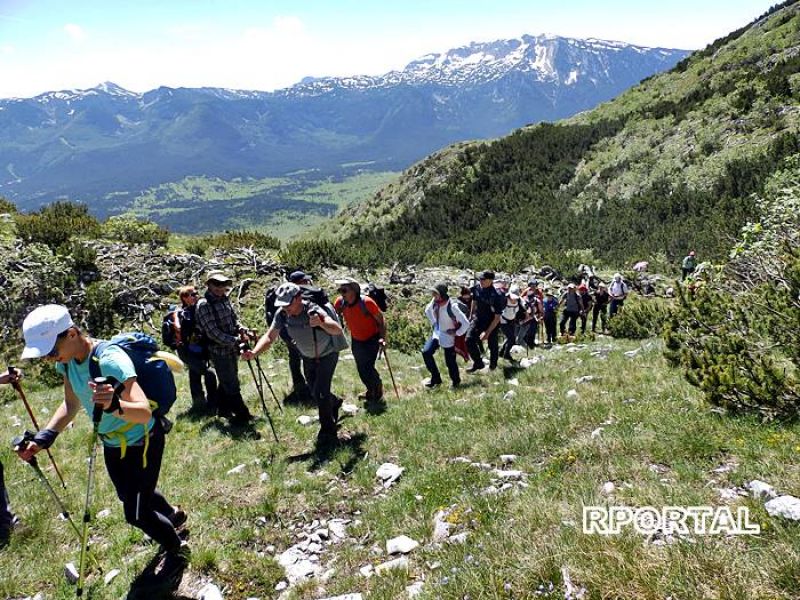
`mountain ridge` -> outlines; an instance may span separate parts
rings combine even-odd
[[[638,80],[676,64],[685,52],[646,51],[639,47],[571,41],[567,38],[530,38],[480,43],[413,61],[405,79],[391,73],[384,78],[315,78],[275,92],[213,88],[172,88],[164,86],[139,94],[107,81],[87,90],[57,90],[26,99],[0,100],[0,192],[26,211],[62,197],[87,203],[101,217],[130,209],[138,196],[155,186],[193,176],[225,179],[277,177],[298,170],[318,170],[320,179],[342,176],[342,165],[356,163],[369,164],[368,171],[396,171],[455,141],[496,137],[526,124],[568,116],[610,98]],[[162,224],[180,226],[180,211],[156,214]]]
[[[555,124],[536,124],[490,142],[464,143],[444,150],[419,162],[367,202],[350,207],[323,230],[311,232],[309,238],[325,234],[339,242],[348,263],[361,265],[400,262],[469,266],[478,263],[513,270],[545,260],[569,264],[577,252],[583,260],[617,264],[649,258],[665,267],[692,247],[710,258],[723,257],[742,224],[757,216],[758,195],[771,174],[792,164],[793,156],[800,151],[800,38],[800,5],[791,0],[681,61],[671,71],[648,78],[610,101]]]

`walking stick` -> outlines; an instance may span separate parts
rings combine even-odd
[[[281,414],[283,411],[282,407],[268,379],[261,366],[258,356],[255,357],[256,366],[259,376],[267,386]]]
[[[95,405],[92,415],[93,430],[91,440],[90,453],[83,519],[83,528],[81,538],[81,549],[79,565],[79,577],[77,587],[77,597],[82,597],[85,578],[85,561],[88,548],[88,530],[90,519],[90,509],[91,491],[94,475],[97,440],[99,436],[99,426],[103,413],[103,409],[101,405]],[[105,377],[99,377],[94,380],[97,385],[108,383]]]
[[[38,464],[36,456],[32,456],[29,460],[25,461],[36,473],[40,481],[44,484],[48,491],[55,501],[64,517],[68,522],[77,535],[79,540],[81,539],[81,533],[71,517],[66,507],[54,489]],[[13,439],[12,444],[16,452],[26,446],[28,441],[32,440],[33,434],[26,432],[25,436],[19,436]]]
[[[259,376],[256,373],[251,361],[248,360],[247,363],[254,381],[264,413],[270,425],[276,443],[280,443],[270,414],[265,401],[263,391],[263,386]]]
[[[388,356],[388,354],[385,347],[382,347],[383,354],[390,376],[397,399],[400,400],[400,397],[396,383],[392,370]]]
[[[39,431],[40,427],[18,379],[11,382],[15,390],[22,400],[34,427]],[[49,448],[45,450],[61,483],[62,488],[66,489],[65,481]],[[8,373],[13,374],[17,372],[16,366],[8,366]]]

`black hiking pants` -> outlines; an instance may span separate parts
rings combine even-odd
[[[557,316],[555,312],[551,313],[545,313],[544,318],[544,323],[546,335],[546,343],[550,344],[555,343],[557,336]]]
[[[501,323],[500,327],[505,339],[502,347],[500,353],[501,356],[506,359],[511,359],[511,348],[516,344],[517,332],[517,324],[514,320],[506,323]]]
[[[339,352],[332,352],[316,359],[304,357],[304,361],[313,399],[317,402],[320,425],[320,434],[336,435],[337,409],[334,405],[338,403],[331,392],[332,379],[338,362]]]
[[[592,332],[595,332],[598,319],[600,316],[602,330],[605,331],[607,327],[607,320],[608,316],[607,312],[607,305],[605,304],[601,305],[595,304],[593,308],[592,317]]]
[[[252,416],[242,397],[238,372],[238,366],[239,360],[237,355],[212,355],[212,359],[219,383],[218,406],[220,415],[226,417],[233,417],[243,420],[250,420]]]
[[[576,331],[577,327],[577,320],[579,316],[579,312],[577,311],[563,310],[562,317],[559,326],[560,333],[563,335],[568,321],[568,329],[569,335],[574,335]]]
[[[481,354],[481,344],[480,337],[482,333],[488,329],[491,323],[482,323],[476,322],[471,324],[466,336],[466,342],[468,351],[473,362],[473,368],[480,369],[485,366]],[[490,358],[489,366],[492,370],[497,367],[499,356],[499,327],[496,327],[488,337],[487,341],[488,343]]]
[[[0,462],[0,530],[11,528],[10,527],[13,521],[13,514],[10,508],[9,500],[4,480],[4,474],[2,462]]]
[[[380,347],[378,335],[369,340],[363,341],[352,339],[351,348],[359,377],[365,386],[370,397],[374,397],[379,390],[382,389],[382,380],[375,366]]]
[[[178,348],[178,355],[188,368],[189,373],[188,375],[193,408],[199,408],[205,406],[212,408],[217,407],[218,383],[216,373],[209,363],[209,361],[200,354],[193,353],[183,348]]]
[[[147,465],[143,464],[144,446],[128,446],[123,459],[120,448],[104,446],[104,457],[107,470],[119,498],[122,502],[126,521],[130,524],[140,529],[158,543],[168,552],[178,550],[181,543],[176,531],[168,517],[176,511],[156,488],[160,472],[165,442],[165,433],[157,421],[150,433],[150,438],[147,450]]]

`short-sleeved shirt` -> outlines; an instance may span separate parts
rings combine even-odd
[[[506,304],[506,299],[504,295],[493,286],[483,288],[478,284],[472,288],[473,302],[476,303],[475,309],[475,313],[478,323],[482,325],[487,325],[492,322],[496,315],[501,315]]]
[[[307,301],[303,301],[304,309],[298,316],[289,316],[284,307],[280,307],[275,314],[271,327],[279,332],[285,327],[288,334],[302,355],[307,358],[323,357],[335,351],[332,336],[319,327],[310,327],[309,311],[319,311],[330,315],[330,312],[321,308],[317,305]]]
[[[381,313],[381,311],[376,302],[370,297],[362,297],[354,305],[346,305],[343,297],[339,296],[335,301],[334,306],[337,312],[343,316],[349,330],[353,339],[359,341],[367,341],[372,339],[379,335],[380,331],[376,320]]]
[[[131,427],[131,423],[115,415],[103,413],[98,430],[105,446],[121,447],[121,442],[117,434],[124,435],[127,445],[136,445],[141,443],[146,433],[153,427],[155,419],[151,418],[147,425],[136,424]],[[56,364],[56,370],[61,374],[67,376],[73,391],[86,412],[91,417],[95,406],[92,400],[93,393],[89,385],[91,378],[89,367],[90,356],[80,364],[74,358],[65,365],[60,363]],[[98,357],[101,374],[106,377],[112,377],[120,382],[124,382],[136,375],[133,363],[124,350],[114,345],[108,345]]]

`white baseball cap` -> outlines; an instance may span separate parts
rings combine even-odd
[[[23,333],[25,341],[25,347],[20,359],[39,358],[45,356],[55,347],[57,336],[66,331],[74,325],[67,308],[63,305],[51,304],[35,308],[23,321]]]

